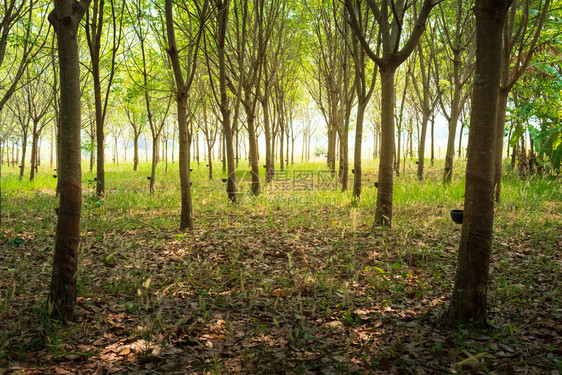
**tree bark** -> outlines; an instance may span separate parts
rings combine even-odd
[[[20,181],[23,178],[24,174],[25,162],[26,158],[27,142],[27,133],[22,134],[22,141],[21,156],[21,160],[19,177]]]
[[[485,327],[487,315],[486,302],[493,229],[494,203],[494,142],[496,114],[498,103],[502,38],[502,30],[510,0],[501,1],[495,0],[476,0],[475,6],[476,24],[476,60],[472,107],[466,176],[464,214],[455,283],[447,317],[450,323],[469,323]]]
[[[451,113],[449,121],[447,147],[443,177],[443,183],[450,183],[452,179],[454,152],[454,145],[458,120],[460,108],[462,86],[460,82],[460,53],[455,52],[453,64],[454,64],[454,80],[455,84],[453,98],[451,105]]]
[[[33,181],[37,170],[38,162],[38,146],[39,136],[37,133],[37,128],[38,124],[34,122],[33,126],[32,139],[31,157],[30,166],[30,181]]]
[[[54,254],[52,275],[47,305],[51,316],[64,322],[72,321],[75,315],[76,283],[80,234],[80,219],[82,198],[81,193],[81,148],[80,137],[81,125],[80,80],[78,42],[77,31],[81,20],[89,5],[90,0],[82,0],[78,2],[70,0],[54,0],[55,9],[49,14],[49,20],[54,27],[57,37],[57,45],[59,57],[60,91],[60,151],[61,161],[58,171],[60,197]]]
[[[219,80],[220,100],[219,107],[221,112],[222,118],[223,131],[225,139],[226,153],[226,160],[228,176],[227,183],[227,194],[230,201],[234,203],[237,201],[237,191],[235,169],[238,162],[238,157],[234,160],[235,156],[233,130],[231,124],[230,108],[228,102],[227,83],[225,53],[226,30],[228,25],[229,5],[229,0],[217,0],[217,20],[218,28],[217,42],[219,69]],[[235,154],[238,155],[238,149]]]
[[[393,162],[395,143],[394,111],[395,105],[395,92],[394,79],[395,69],[380,69],[381,83],[381,144],[379,165],[378,188],[377,200],[374,226],[391,226],[392,218],[393,192]]]
[[[434,166],[435,153],[434,150],[434,130],[435,120],[435,116],[431,116],[431,166]]]
[[[268,86],[265,89],[264,97],[262,100],[263,117],[263,121],[265,140],[265,145],[266,155],[265,159],[266,171],[265,182],[268,183],[272,180],[274,172],[274,164],[272,146],[273,141],[275,137],[272,134],[270,122],[269,103],[269,97]]]
[[[354,174],[353,195],[355,198],[359,198],[361,193],[362,171],[361,164],[362,142],[364,117],[366,106],[368,103],[368,98],[367,101],[362,103],[358,104],[356,119],[355,149],[354,150]]]
[[[212,180],[213,167],[213,158],[212,154],[213,154],[212,148],[209,144],[210,141],[208,139],[208,146],[207,144],[208,150],[208,167],[209,165],[208,174],[208,179],[211,180]]]
[[[133,138],[134,151],[133,170],[133,171],[137,171],[139,162],[138,140],[140,135],[141,134],[135,134]]]
[[[251,190],[254,196],[258,196],[260,193],[259,166],[258,153],[257,143],[255,131],[254,114],[248,111],[247,112],[247,121],[249,141],[249,156],[251,167],[252,181],[251,186]]]
[[[195,72],[197,51],[203,30],[203,25],[208,4],[206,0],[202,6],[202,12],[196,38],[190,42],[192,42],[189,58],[190,64],[186,83],[181,67],[176,40],[172,4],[172,0],[165,0],[165,12],[166,30],[168,45],[168,52],[171,61],[176,87],[176,94],[177,112],[179,135],[179,164],[181,205],[180,224],[180,230],[193,229],[192,208],[192,200],[190,186],[190,136],[188,128],[187,107],[187,102],[189,91]]]

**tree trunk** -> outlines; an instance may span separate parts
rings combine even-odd
[[[225,46],[226,32],[228,23],[229,5],[229,1],[219,1],[217,3],[217,26],[218,31],[217,42],[217,51],[219,66],[219,78],[220,100],[219,106],[222,116],[223,133],[225,138],[226,160],[228,174],[227,183],[227,192],[229,200],[234,203],[237,201],[237,191],[235,169],[238,163],[238,142],[236,139],[236,163],[235,160],[234,140],[233,134],[234,130],[231,124],[230,110],[228,104],[227,82],[225,56]],[[239,107],[237,104],[236,111],[235,121],[238,114]]]
[[[36,134],[37,128],[37,124],[35,123],[33,124],[32,143],[31,153],[30,170],[30,181],[33,181],[35,176],[36,168],[37,170],[38,159],[37,155],[38,151],[38,135]]]
[[[212,180],[213,165],[212,148],[208,142],[207,148],[208,146],[208,167],[209,165],[208,172],[208,179],[211,180]]]
[[[118,154],[118,138],[116,137],[114,137],[114,151],[115,149],[114,156],[116,165],[119,165]]]
[[[254,117],[253,113],[247,113],[247,121],[249,141],[249,157],[251,166],[252,182],[251,187],[252,193],[257,197],[260,193],[259,167],[258,152],[255,130]]]
[[[518,143],[515,143],[512,149],[511,160],[511,167],[514,168],[515,168],[515,166],[518,150]]]
[[[199,143],[199,133],[197,133],[196,136],[195,149],[196,147],[196,156],[195,160],[196,160],[198,167],[200,164],[200,160]]]
[[[344,123],[344,128],[341,136],[340,145],[340,159],[341,181],[342,184],[341,189],[342,191],[346,191],[348,186],[349,164],[349,143],[348,139],[349,127],[350,118],[346,115],[343,119]]]
[[[431,116],[431,166],[434,166],[434,154],[435,156],[434,149],[434,130],[435,120],[435,116]]]
[[[187,120],[187,92],[180,91],[177,95],[177,107],[179,138],[179,158],[178,156],[180,175],[181,204],[180,225],[180,230],[193,229],[192,208],[192,201],[190,183],[190,170],[189,149],[190,145],[189,140],[189,136]]]
[[[462,138],[464,127],[465,126],[464,122],[461,122],[461,125],[459,137],[458,154],[458,155],[459,160],[462,156]]]
[[[151,194],[155,193],[154,192],[156,168],[158,161],[158,147],[157,149],[158,138],[153,136],[152,141],[152,155],[151,172],[149,188]]]
[[[266,183],[270,182],[273,177],[274,171],[274,164],[272,148],[272,144],[275,137],[272,135],[270,122],[269,107],[268,99],[269,95],[264,94],[265,99],[262,103],[263,113],[263,120],[265,140],[266,155],[265,162],[266,176],[265,181]],[[268,88],[265,89],[268,90]]]
[[[333,176],[335,173],[335,165],[336,143],[336,135],[337,133],[333,124],[328,124],[329,127],[328,132],[328,139],[327,162],[327,166],[331,171]]]
[[[381,140],[377,200],[374,226],[391,226],[392,219],[393,191],[393,161],[395,141],[394,126],[395,93],[394,80],[395,69],[390,69],[386,70],[380,69],[381,79]]]
[[[139,158],[138,141],[140,134],[135,134],[133,139],[134,147],[134,154],[133,167],[133,171],[137,171],[139,162]]]
[[[91,146],[90,155],[90,162],[89,171],[91,172],[93,171],[94,163],[94,156],[96,152],[94,145],[95,143],[95,129],[92,129],[90,136],[90,148]]]
[[[222,137],[221,135],[222,143],[222,171],[223,173],[226,172],[226,140],[224,132],[222,132]]]
[[[460,107],[461,95],[462,86],[460,82],[460,52],[454,53],[453,68],[453,72],[455,85],[454,89],[453,98],[451,105],[451,114],[449,122],[449,129],[447,144],[447,149],[445,157],[445,162],[443,178],[443,183],[450,183],[452,179],[454,152],[454,145],[458,120]]]
[[[419,181],[423,180],[424,167],[425,149],[425,144],[427,129],[429,118],[429,112],[424,111],[422,119],[421,130],[421,135],[419,141],[418,150],[418,154],[417,177]]]
[[[280,119],[279,122],[280,129],[279,138],[279,168],[284,171],[284,167],[283,164],[285,163],[284,158],[283,151],[284,153],[284,147],[283,149],[285,138],[285,128],[282,123]]]
[[[58,175],[60,197],[52,273],[49,295],[47,303],[50,316],[65,322],[74,320],[74,309],[76,297],[76,281],[78,265],[78,253],[80,236],[81,194],[81,144],[80,140],[81,124],[80,81],[79,60],[77,32],[80,21],[89,6],[90,0],[82,0],[78,3],[70,0],[55,0],[55,8],[49,15],[49,20],[54,27],[57,37],[57,44],[59,56],[60,92],[60,150],[61,162],[57,171]]]
[[[22,137],[22,142],[21,157],[21,161],[19,177],[20,181],[23,178],[24,174],[25,162],[26,158],[27,140],[27,134],[23,133],[25,134]]]
[[[500,202],[501,188],[502,162],[505,125],[507,103],[509,91],[501,88],[498,100],[498,105],[496,117],[495,131],[496,137],[494,148],[494,179],[495,201]]]
[[[95,108],[96,128],[96,155],[97,159],[96,164],[96,192],[97,196],[102,196],[105,191],[105,175],[104,171],[105,165],[104,130],[101,91],[101,84],[99,68],[99,56],[92,56],[92,71],[94,87]]]
[[[455,283],[447,318],[451,323],[460,322],[485,326],[487,317],[486,302],[493,229],[494,199],[494,138],[499,89],[502,36],[502,28],[510,1],[486,0],[477,0],[475,4],[476,26],[476,54],[475,77],[479,77],[474,82],[470,129],[471,133],[468,142],[468,158],[466,176],[464,214]]]
[[[366,106],[368,102],[363,103],[359,103],[357,110],[355,142],[354,157],[354,175],[353,196],[358,199],[361,193],[361,181],[362,177],[361,160],[362,148],[363,126],[365,110]]]

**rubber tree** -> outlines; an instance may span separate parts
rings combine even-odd
[[[13,95],[7,105],[7,107],[16,121],[21,139],[21,162],[19,168],[19,180],[23,178],[25,171],[25,165],[27,149],[28,138],[30,130],[31,118],[27,100],[22,90],[20,93]]]
[[[368,6],[365,11],[372,14],[380,29],[382,46],[382,53],[378,54],[373,50],[359,24],[359,19],[352,0],[345,0],[345,4],[350,16],[351,25],[368,57],[372,59],[379,68],[381,83],[381,150],[379,166],[379,183],[374,226],[391,226],[393,210],[393,166],[395,127],[394,120],[395,103],[394,78],[396,70],[412,53],[424,32],[429,15],[433,7],[438,3],[434,0],[424,0],[419,10],[410,6],[406,7],[405,1],[383,0],[379,2],[372,0],[367,1]],[[418,12],[411,29],[409,36],[403,39],[406,34],[404,26],[408,11]]]
[[[72,321],[75,315],[76,287],[78,263],[78,254],[80,235],[80,221],[82,197],[81,186],[81,144],[80,139],[81,123],[80,75],[78,40],[78,31],[81,20],[89,6],[91,0],[82,0],[78,2],[73,0],[54,0],[54,10],[49,14],[48,19],[53,26],[57,36],[57,45],[60,77],[59,81],[60,87],[60,152],[61,162],[58,169],[59,189],[59,205],[52,274],[47,305],[50,315],[56,319],[66,322]]]
[[[423,40],[418,44],[416,59],[418,69],[411,72],[412,76],[412,81],[416,96],[417,106],[422,115],[420,127],[421,126],[418,143],[417,180],[423,180],[424,174],[425,150],[428,123],[442,93],[438,86],[438,82],[434,81],[436,67],[432,63],[434,60],[434,56],[437,52],[433,42],[433,33],[428,33],[425,37],[425,46]],[[420,77],[422,82],[418,82]]]
[[[219,126],[217,126],[216,121],[215,110],[212,109],[213,117],[209,118],[209,111],[208,106],[214,104],[208,103],[210,99],[207,94],[208,85],[202,84],[197,88],[200,94],[198,100],[200,104],[200,118],[198,122],[198,126],[205,136],[205,141],[207,148],[207,154],[209,170],[208,171],[208,179],[212,181],[213,171],[213,148],[217,140],[217,136],[219,135]]]
[[[252,194],[256,196],[260,194],[261,190],[259,175],[258,132],[256,121],[257,105],[259,101],[261,77],[263,70],[263,60],[260,55],[265,51],[266,45],[260,45],[260,41],[265,41],[263,34],[267,28],[267,6],[264,0],[257,0],[250,10],[248,6],[248,0],[244,0],[238,7],[233,8],[234,34],[234,45],[232,45],[233,56],[231,56],[229,70],[236,73],[228,76],[230,90],[236,95],[246,114],[246,127],[248,134],[248,149],[252,180],[251,185]]]
[[[211,90],[213,97],[219,108],[221,116],[222,132],[224,136],[224,146],[226,153],[226,164],[228,176],[227,181],[227,194],[230,202],[236,203],[237,199],[237,188],[235,171],[236,165],[235,160],[234,137],[240,102],[238,99],[235,111],[234,122],[231,118],[231,108],[232,102],[229,98],[228,86],[230,81],[227,72],[227,56],[226,43],[230,9],[230,0],[215,0],[210,23],[214,27],[209,27],[209,32],[205,34],[204,45],[205,49],[206,65],[210,82]],[[214,44],[217,48],[209,48],[210,43]],[[218,69],[212,69],[212,65],[218,67]],[[216,56],[211,53],[216,50]]]
[[[354,83],[354,72],[352,50],[344,47],[339,49],[340,59],[340,69],[338,69],[338,75],[340,76],[338,88],[340,100],[339,110],[340,114],[339,117],[340,121],[337,128],[339,144],[339,178],[341,185],[341,190],[346,191],[348,187],[349,173],[349,133],[351,116],[351,112],[354,105],[357,94]],[[338,24],[339,34],[344,44],[348,46],[352,43],[351,36],[353,33],[350,29],[348,22]],[[336,20],[337,24],[341,19],[345,19],[345,6],[339,7],[333,5],[333,16]]]
[[[190,141],[187,112],[187,104],[189,93],[197,68],[197,56],[210,1],[206,0],[201,4],[195,3],[193,7],[189,7],[183,1],[179,5],[184,11],[181,16],[189,18],[187,24],[195,23],[199,26],[195,29],[181,27],[182,39],[187,45],[180,49],[183,53],[180,57],[180,50],[176,41],[176,31],[173,12],[172,0],[165,0],[165,9],[166,33],[168,46],[167,51],[171,61],[175,84],[175,94],[177,109],[179,136],[179,166],[181,194],[181,205],[180,230],[193,229],[192,206],[189,171]],[[192,9],[196,13],[184,12],[188,9]]]
[[[273,128],[275,121],[275,114],[271,107],[272,91],[277,81],[279,80],[278,73],[280,66],[280,59],[284,51],[283,38],[287,8],[286,0],[274,0],[271,5],[266,8],[266,20],[263,31],[259,35],[261,36],[258,42],[260,46],[264,46],[261,54],[260,52],[262,71],[258,99],[261,105],[263,113],[263,126],[265,138],[265,149],[266,153],[265,164],[266,174],[265,179],[266,183],[271,181],[274,175],[275,130]]]
[[[476,18],[476,57],[472,101],[472,108],[468,146],[464,210],[464,215],[458,255],[455,282],[447,317],[449,323],[469,323],[480,326],[486,326],[487,310],[487,293],[493,229],[494,207],[494,150],[496,113],[498,106],[502,44],[502,30],[511,0],[476,0],[474,10]]]
[[[94,96],[96,133],[96,195],[103,196],[105,189],[105,179],[104,168],[105,170],[104,124],[108,107],[109,96],[116,70],[116,57],[120,43],[122,34],[122,17],[125,5],[125,1],[122,2],[122,8],[116,11],[115,0],[109,0],[111,9],[112,29],[112,46],[110,50],[110,64],[107,77],[102,79],[100,61],[106,57],[101,49],[102,43],[103,30],[105,22],[105,0],[93,0],[92,8],[91,12],[87,11],[84,24],[87,42],[90,55],[91,71],[93,80]],[[105,81],[106,86],[104,91],[102,88],[102,80]]]
[[[433,65],[438,66],[443,66],[448,69],[447,78],[450,84],[448,95],[444,94],[438,98],[442,112],[448,122],[448,136],[443,177],[443,183],[450,183],[453,171],[454,146],[459,114],[465,103],[470,92],[469,85],[473,71],[473,51],[474,27],[471,9],[473,3],[460,0],[456,0],[456,2],[442,3],[439,8],[439,18],[436,24],[439,29],[439,33],[446,48],[447,59],[440,62],[435,57]],[[436,69],[437,81],[440,82],[440,70]],[[450,24],[451,15],[453,15],[454,24]],[[447,8],[454,5],[454,9]],[[448,99],[446,104],[444,99]]]
[[[139,153],[138,148],[140,135],[146,130],[146,119],[142,113],[142,111],[139,107],[138,98],[138,93],[132,93],[126,96],[124,107],[133,140],[133,171],[137,171],[139,162]]]
[[[145,4],[139,0],[127,2],[127,9],[133,22],[132,27],[138,43],[138,48],[130,48],[129,60],[133,61],[131,65],[129,75],[144,100],[144,108],[152,140],[152,153],[151,174],[148,179],[150,192],[154,193],[156,177],[156,167],[159,160],[159,141],[162,130],[166,123],[173,98],[170,92],[162,92],[161,87],[171,87],[173,80],[170,72],[164,64],[168,61],[162,48],[163,44],[160,30],[155,29],[153,19],[145,16],[150,10],[145,9]]]
[[[34,73],[35,77],[32,81],[31,78],[24,87],[24,91],[27,98],[27,106],[31,123],[31,133],[32,141],[30,165],[30,181],[33,181],[38,168],[39,160],[39,140],[42,133],[47,124],[51,122],[52,117],[50,113],[51,106],[54,99],[54,87],[52,87],[52,83],[47,81],[51,78],[46,72],[48,68],[49,62],[45,61],[43,66],[37,66],[38,70]],[[27,67],[28,73],[32,66]]]
[[[527,68],[537,47],[537,43],[550,5],[550,0],[541,1],[521,0],[516,0],[508,13],[508,20],[504,23],[503,38],[503,50],[501,62],[502,71],[500,85],[501,84],[496,123],[496,136],[494,158],[495,170],[494,174],[495,200],[499,203],[501,191],[502,157],[507,106],[509,93]]]
[[[365,51],[361,46],[356,34],[352,32],[351,39],[351,47],[354,64],[354,85],[357,97],[357,108],[355,137],[354,160],[353,170],[354,174],[353,191],[353,195],[357,200],[361,195],[362,172],[361,163],[362,149],[363,127],[366,109],[376,85],[376,80],[377,70],[373,69],[372,75],[368,81],[368,74]],[[370,39],[376,37],[373,26],[368,18],[363,20],[364,13],[359,11],[362,2],[355,0],[356,13],[358,18],[358,25],[364,34],[370,33],[366,37]],[[378,38],[377,53],[379,52],[380,44],[380,38]]]
[[[327,166],[334,176],[336,169],[336,146],[338,130],[342,121],[342,114],[341,107],[344,100],[340,97],[343,77],[342,70],[342,59],[344,55],[341,50],[346,49],[345,44],[341,42],[341,35],[336,26],[335,18],[332,14],[331,3],[323,1],[318,4],[318,8],[310,9],[318,13],[312,25],[316,44],[313,56],[314,61],[312,79],[307,82],[307,90],[321,113],[327,126]]]

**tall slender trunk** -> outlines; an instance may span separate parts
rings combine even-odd
[[[94,87],[94,92],[96,127],[96,158],[97,156],[96,165],[96,194],[101,197],[105,191],[105,175],[104,171],[105,167],[104,142],[105,137],[104,132],[104,123],[102,107],[101,88],[101,84],[99,66],[99,56],[95,53],[92,57],[92,71]]]
[[[464,127],[465,126],[464,122],[461,122],[460,134],[459,135],[458,153],[458,158],[460,159],[462,156],[462,139]]]
[[[335,174],[336,166],[335,160],[336,154],[336,136],[337,132],[336,132],[334,124],[328,124],[329,127],[328,132],[328,139],[327,162],[327,166],[331,171],[333,176]]]
[[[285,161],[287,170],[289,167],[289,155],[290,147],[289,145],[291,137],[290,139],[289,129],[286,129],[286,154]],[[294,139],[293,142],[291,146],[294,145]],[[294,126],[291,126],[291,133],[292,131],[292,127]],[[292,146],[291,149],[292,151]],[[292,155],[291,156],[292,158]],[[292,164],[292,161],[291,162]]]
[[[361,193],[362,171],[361,161],[363,129],[364,117],[366,106],[368,102],[367,101],[363,103],[359,103],[357,109],[355,142],[354,157],[354,174],[353,197],[359,198]]]
[[[340,143],[340,159],[341,181],[342,184],[341,189],[342,191],[346,191],[348,187],[349,167],[349,140],[348,142],[349,125],[350,119],[346,114],[343,119],[344,123],[344,127],[341,138]]]
[[[199,133],[197,133],[196,136],[195,145],[196,151],[196,155],[195,159],[197,163],[198,167],[200,164],[200,160],[199,143]]]
[[[179,154],[178,159],[179,163],[180,183],[181,206],[180,223],[180,230],[193,229],[192,206],[192,200],[190,184],[190,163],[189,152],[190,145],[187,118],[187,92],[180,91],[177,95],[177,109],[179,136]]]
[[[498,107],[496,115],[496,137],[494,147],[494,180],[495,202],[500,202],[501,190],[502,160],[503,152],[503,147],[505,126],[506,112],[509,91],[501,88],[498,100]]]
[[[422,119],[421,130],[421,135],[419,140],[418,151],[418,156],[417,177],[419,181],[423,180],[425,151],[425,143],[428,123],[429,119],[429,115],[428,111],[424,111]]]
[[[225,134],[226,133],[222,132],[222,170],[223,174],[226,170],[226,139]]]
[[[114,156],[116,165],[119,165],[118,152],[118,138],[116,137],[114,137]]]
[[[265,98],[262,103],[263,113],[263,120],[265,140],[266,157],[265,160],[266,177],[265,180],[266,183],[270,182],[273,177],[274,171],[274,164],[272,146],[275,137],[272,134],[270,122],[270,118],[269,107],[268,99],[269,95],[264,94]],[[268,88],[265,89],[268,90]]]
[[[447,147],[443,177],[443,183],[450,183],[452,179],[454,152],[454,147],[457,125],[459,116],[462,86],[460,82],[460,52],[456,52],[454,55],[453,66],[453,72],[455,85],[454,88],[453,99],[451,105],[451,113],[449,121]]]
[[[90,160],[89,171],[92,172],[93,170],[95,157],[96,151],[94,146],[95,144],[95,128],[91,130],[90,135],[90,148],[91,146],[90,155]]]
[[[381,79],[381,140],[377,199],[374,226],[391,226],[392,218],[393,192],[393,161],[395,140],[394,127],[395,92],[394,81],[395,69],[390,69],[386,70],[380,69]]]
[[[431,166],[434,166],[434,154],[435,156],[434,149],[434,130],[435,120],[435,116],[431,116]]]
[[[78,265],[78,252],[80,236],[81,194],[81,144],[80,140],[81,122],[79,55],[78,51],[77,32],[80,21],[89,6],[90,0],[82,0],[78,2],[66,0],[55,0],[55,10],[49,14],[49,20],[54,27],[57,37],[57,43],[59,56],[60,92],[60,157],[61,161],[58,167],[58,176],[60,197],[53,263],[53,269],[47,306],[52,316],[65,322],[73,320],[76,295],[76,281]]]
[[[34,121],[33,127],[32,140],[31,154],[30,169],[30,181],[33,181],[37,170],[38,158],[38,138],[39,138],[36,132],[37,132],[37,125]]]
[[[208,179],[211,180],[212,180],[213,167],[213,163],[212,148],[208,142],[207,148],[208,146],[208,167],[209,165],[208,174]]]
[[[256,196],[260,194],[259,166],[258,151],[255,130],[254,117],[253,113],[247,113],[247,121],[249,141],[249,157],[251,166],[252,182],[251,187],[252,193]]]
[[[285,128],[281,122],[281,120],[279,120],[279,126],[281,127],[279,137],[279,169],[284,170],[283,164],[285,163],[283,155],[283,149],[285,137]]]
[[[137,171],[139,162],[139,158],[138,141],[140,134],[135,134],[133,138],[134,151],[133,170],[133,171]]]
[[[158,142],[158,138],[153,136],[152,141],[152,160],[150,182],[149,189],[151,194],[155,193],[154,192],[155,178],[156,172],[156,168],[158,161],[158,149],[156,146]]]
[[[468,143],[464,213],[455,282],[447,317],[450,322],[459,322],[485,326],[487,322],[487,292],[492,241],[494,210],[494,142],[496,114],[498,103],[503,22],[511,1],[485,0],[475,2],[476,28],[476,54],[475,77],[481,77],[474,82],[470,129],[471,133]]]
[[[23,178],[24,174],[25,162],[26,158],[27,142],[27,135],[25,132],[22,138],[21,158],[20,171],[19,177],[20,181]]]

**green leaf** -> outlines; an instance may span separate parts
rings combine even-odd
[[[25,240],[21,238],[17,238],[10,240],[9,243],[11,246],[15,246],[26,243],[25,242]]]

